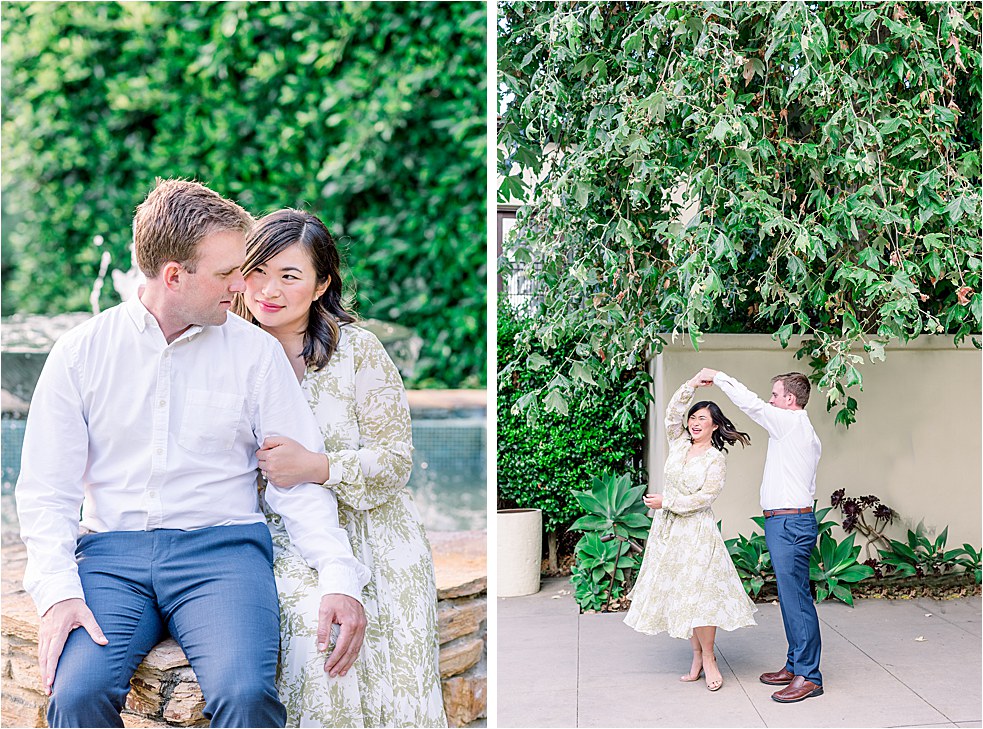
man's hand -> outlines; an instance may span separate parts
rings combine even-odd
[[[317,639],[319,650],[323,651],[327,649],[332,624],[340,624],[340,631],[337,641],[323,668],[331,676],[346,675],[356,659],[364,638],[366,623],[363,607],[357,600],[343,594],[326,594],[321,599],[318,621]]]
[[[261,471],[269,483],[278,487],[290,487],[304,482],[323,483],[330,478],[330,469],[326,454],[311,452],[297,442],[287,437],[267,437],[256,454]]]
[[[713,383],[713,378],[719,371],[709,368],[704,368],[694,377],[704,386],[711,386]]]
[[[650,509],[661,509],[663,504],[663,494],[645,494],[643,497],[644,504]]]
[[[108,641],[88,607],[81,598],[73,598],[58,602],[51,606],[40,620],[38,644],[38,660],[45,694],[50,695],[58,662],[69,634],[76,628],[83,627],[89,634],[93,641],[100,645],[107,645]]]

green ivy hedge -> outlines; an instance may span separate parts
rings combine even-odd
[[[346,249],[360,314],[412,326],[424,340],[415,386],[479,386],[485,384],[485,62],[485,3],[357,3],[211,2],[65,3],[8,2],[2,10],[3,312],[51,313],[85,309],[103,249],[112,252],[114,267],[128,268],[132,213],[158,176],[197,178],[258,214],[283,206],[305,207],[321,215]],[[115,293],[106,286],[101,304],[112,305]],[[98,234],[106,240],[101,249],[92,244]]]
[[[542,510],[545,531],[560,531],[585,513],[571,492],[588,488],[594,477],[606,471],[626,474],[634,484],[643,483],[646,477],[641,461],[644,439],[644,419],[618,424],[610,415],[621,406],[624,399],[640,397],[637,378],[625,378],[636,384],[631,387],[581,390],[582,397],[573,402],[567,412],[540,412],[536,406],[517,414],[513,412],[518,400],[547,386],[558,363],[572,354],[574,343],[561,344],[547,352],[534,344],[531,352],[517,345],[517,339],[534,327],[534,321],[517,314],[505,303],[500,303],[498,317],[498,350],[499,368],[497,409],[498,467],[498,491],[500,507],[538,508]]]

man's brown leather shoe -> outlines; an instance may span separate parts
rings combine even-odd
[[[779,672],[767,672],[760,675],[759,678],[760,682],[770,685],[787,685],[791,683],[794,677],[794,673],[789,672],[784,666]]]
[[[773,700],[780,703],[794,703],[812,697],[823,695],[823,687],[805,679],[801,676],[795,676],[791,683],[785,688],[772,694]]]

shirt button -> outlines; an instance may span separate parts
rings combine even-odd
[[[149,497],[153,499],[157,498],[157,492],[152,490],[152,491],[149,492]]]
[[[159,406],[163,408],[166,404],[166,400],[160,400],[159,402]]]
[[[161,448],[157,448],[155,452],[156,452],[157,455],[162,455],[163,451],[163,449]]]

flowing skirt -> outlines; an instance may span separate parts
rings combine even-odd
[[[753,615],[757,609],[746,593],[715,522],[712,511],[708,509],[688,515],[677,515],[663,509],[657,512],[651,528],[642,564],[635,585],[628,596],[632,601],[624,622],[637,631],[649,634],[667,633],[673,637],[687,639],[692,636],[694,627],[715,626],[728,631],[756,624]]]

